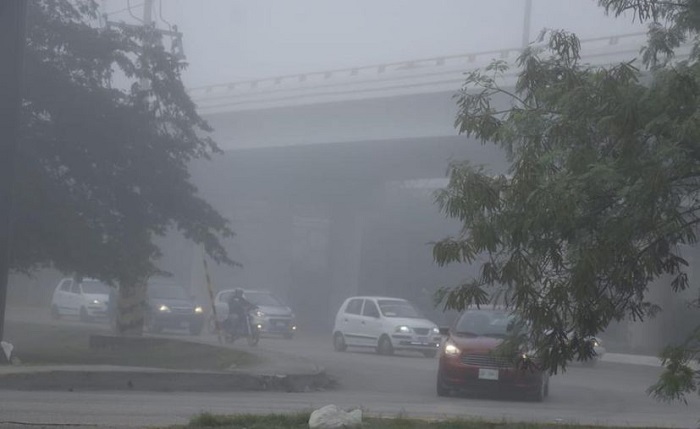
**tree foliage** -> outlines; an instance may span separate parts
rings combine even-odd
[[[158,271],[155,263],[161,252],[152,240],[176,229],[202,246],[218,262],[232,263],[219,239],[233,235],[226,220],[198,195],[188,173],[188,162],[219,152],[218,146],[207,135],[211,128],[198,114],[181,81],[181,72],[185,65],[163,48],[159,34],[153,28],[97,27],[97,4],[93,1],[36,0],[28,3],[27,42],[23,102],[23,132],[17,160],[18,172],[13,229],[14,239],[12,268],[27,272],[38,266],[50,264],[62,271],[99,278],[120,286],[124,293],[142,286],[145,279]]]
[[[697,225],[700,221],[700,64],[698,60],[700,1],[602,0],[598,3],[611,13],[632,12],[637,20],[650,21],[648,46],[641,52],[642,59],[599,68],[582,63],[579,39],[564,31],[547,31],[519,57],[517,79],[513,89],[501,84],[511,66],[497,61],[487,68],[469,73],[457,100],[459,110],[456,125],[461,133],[503,148],[511,164],[509,171],[496,174],[466,161],[450,165],[448,186],[435,195],[442,212],[463,224],[458,234],[435,244],[434,257],[439,264],[476,263],[481,265],[480,276],[460,286],[442,289],[437,296],[448,308],[460,309],[496,297],[521,314],[531,324],[533,341],[546,367],[555,373],[573,359],[586,359],[592,355],[590,344],[582,339],[603,331],[611,322],[629,319],[644,320],[660,310],[647,299],[649,282],[659,280],[677,293],[690,287],[682,247],[697,243]],[[650,392],[660,398],[678,399],[697,388],[700,374],[688,365],[699,357],[697,330],[693,338],[664,352],[666,372]],[[688,57],[673,57],[685,42],[693,44]]]

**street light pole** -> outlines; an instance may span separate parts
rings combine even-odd
[[[25,40],[26,0],[1,0],[0,5],[0,71],[0,342],[4,337],[4,325],[10,258],[12,198],[20,114],[21,87]],[[4,353],[0,350],[0,363],[5,359]]]

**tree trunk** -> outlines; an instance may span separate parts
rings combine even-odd
[[[144,319],[146,307],[146,286],[145,282],[129,282],[125,283],[121,283],[119,289],[117,305],[116,324],[116,330],[119,335],[130,336],[141,336],[143,333]]]

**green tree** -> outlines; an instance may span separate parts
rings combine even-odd
[[[119,287],[118,331],[122,333],[140,333],[143,323],[142,305],[146,279],[158,272],[155,262],[161,254],[153,239],[175,231],[202,245],[210,257],[219,262],[232,263],[219,238],[233,235],[226,220],[197,194],[197,189],[190,181],[188,163],[220,151],[207,134],[211,128],[198,114],[181,81],[184,64],[164,49],[158,33],[152,28],[100,28],[96,27],[98,8],[94,1],[35,0],[28,3],[27,39],[22,134],[17,161],[17,179],[13,231],[12,268],[19,271],[29,271],[40,266],[51,265],[62,271],[99,278]]]
[[[696,244],[700,210],[700,65],[699,59],[700,1],[600,0],[599,4],[611,13],[632,12],[637,20],[649,21],[649,41],[639,61],[633,60],[604,68],[581,63],[579,39],[564,31],[547,31],[519,57],[517,79],[513,89],[501,84],[509,65],[495,61],[489,67],[470,73],[457,99],[459,111],[456,124],[460,132],[503,148],[510,162],[510,171],[499,175],[464,161],[450,166],[448,186],[436,194],[436,201],[447,216],[458,219],[463,225],[458,234],[440,241],[433,248],[437,263],[477,263],[481,274],[462,285],[440,289],[437,297],[447,308],[462,309],[467,305],[482,304],[495,297],[522,314],[532,325],[531,339],[549,371],[557,372],[572,360],[592,357],[591,343],[581,340],[602,331],[612,322],[628,319],[645,320],[660,309],[647,300],[648,284],[655,279],[668,285],[668,294],[690,287],[681,246]],[[649,392],[661,399],[685,399],[685,394],[698,389],[700,374],[689,365],[700,358],[700,329],[696,329],[684,344],[669,346],[662,354],[666,370]],[[690,55],[674,56],[684,44],[691,44]]]

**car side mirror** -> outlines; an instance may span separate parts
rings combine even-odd
[[[439,329],[440,335],[444,336],[448,336],[449,334],[449,327],[439,327]]]

